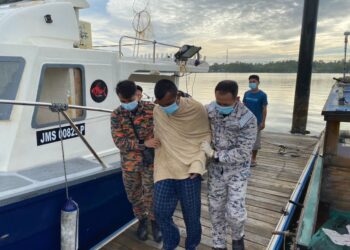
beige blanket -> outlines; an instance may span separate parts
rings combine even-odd
[[[161,145],[155,152],[154,177],[155,182],[166,179],[187,179],[191,173],[205,174],[206,158],[204,152],[200,150],[200,144],[204,141],[210,142],[211,136],[209,122],[207,113],[203,105],[191,98],[180,98],[179,109],[172,115],[165,114],[158,105],[154,109],[155,137],[160,139]]]

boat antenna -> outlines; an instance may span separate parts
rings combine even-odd
[[[151,17],[147,9],[149,5],[149,0],[134,0],[133,5],[134,18],[132,22],[133,29],[134,29],[136,34],[135,35],[136,38],[134,44],[133,56],[138,56],[139,52],[140,40],[138,39],[144,39],[146,34],[146,30],[150,29],[151,23]]]
[[[348,32],[344,32],[345,39],[344,44],[344,66],[343,77],[343,81],[345,81],[345,77],[347,72],[347,63],[346,65],[347,59],[347,52],[348,36],[350,35],[350,31],[346,31]]]

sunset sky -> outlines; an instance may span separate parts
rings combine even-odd
[[[228,49],[229,61],[262,62],[281,60],[297,59],[299,46],[303,6],[303,0],[188,0],[150,0],[147,9],[151,16],[152,26],[146,37],[155,40],[179,45],[186,44],[193,44],[203,47],[201,54],[205,55],[210,63],[217,62],[226,62],[226,53]],[[132,27],[132,22],[135,14],[133,9],[142,10],[147,0],[135,0],[134,9],[132,0],[88,0],[91,8],[81,11],[81,18],[92,23],[94,45],[104,45],[117,44],[121,35],[135,36],[135,32]],[[320,0],[315,53],[315,60],[339,60],[343,58],[344,46],[344,31],[350,30],[350,0]]]

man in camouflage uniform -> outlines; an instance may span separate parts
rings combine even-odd
[[[210,103],[207,107],[212,133],[212,141],[211,145],[206,142],[202,143],[201,148],[211,160],[208,166],[208,188],[209,210],[211,220],[213,227],[213,249],[226,249],[226,230],[227,224],[231,228],[232,244],[232,249],[239,250],[244,250],[244,225],[246,218],[245,200],[247,184],[247,179],[250,174],[250,164],[252,148],[256,139],[257,129],[257,122],[255,117],[241,102],[237,101],[238,86],[236,82],[232,81],[223,81],[217,84],[215,91],[216,102]]]
[[[136,86],[134,82],[130,81],[123,81],[118,83],[116,91],[121,102],[121,106],[114,110],[111,116],[111,130],[113,139],[115,144],[120,150],[123,180],[128,199],[132,205],[134,214],[140,223],[137,231],[137,235],[140,240],[146,240],[148,235],[147,222],[147,218],[151,221],[152,225],[153,237],[156,242],[161,242],[161,234],[155,219],[153,209],[153,161],[154,155],[152,150],[160,143],[153,138],[153,112],[154,104],[138,100],[136,94]]]

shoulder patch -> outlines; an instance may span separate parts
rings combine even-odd
[[[241,116],[239,121],[240,127],[241,128],[245,126],[248,121],[254,117],[253,113],[252,113],[249,111],[247,112],[243,115]]]

